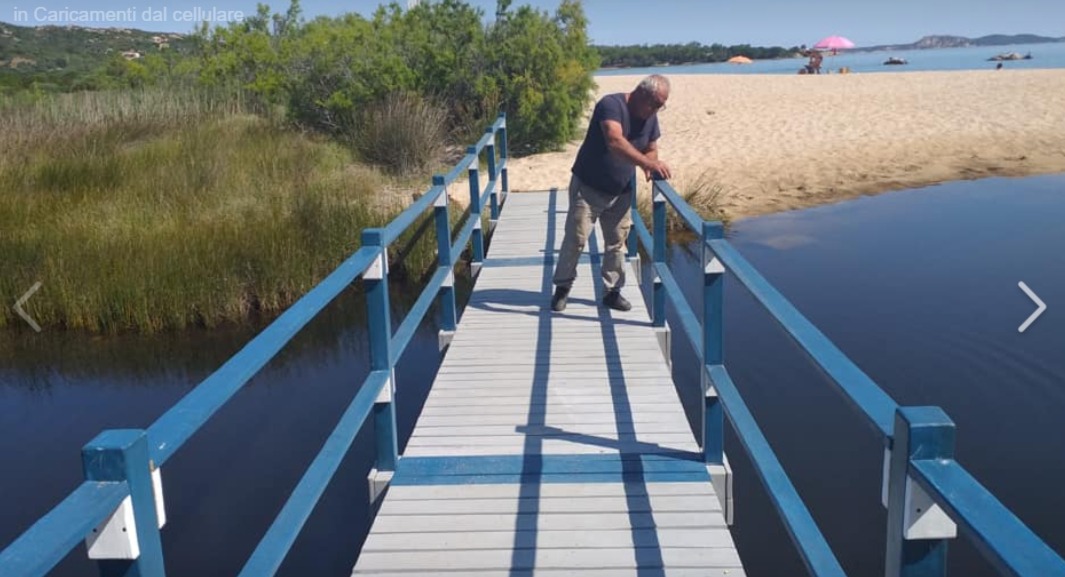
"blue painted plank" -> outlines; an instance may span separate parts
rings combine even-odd
[[[480,149],[479,147],[470,147],[474,150],[467,149],[467,153],[445,176],[445,184],[450,184],[462,175],[472,163],[476,166]]]
[[[398,476],[393,479],[392,485],[397,486],[471,485],[486,484],[517,484],[521,485],[542,484],[586,484],[623,483],[634,484],[657,483],[707,483],[711,480],[705,468],[699,471],[658,471],[639,473],[582,473],[525,475],[517,474],[489,475],[445,475],[428,477],[410,476]]]
[[[480,199],[482,207],[490,201],[492,194],[495,190],[497,185],[497,180],[491,179],[486,183],[486,186],[481,195]]]
[[[363,247],[293,305],[217,370],[186,395],[147,429],[150,455],[157,466],[161,466],[223,405],[253,376],[267,363],[317,314],[366,270],[380,252],[379,248]]]
[[[669,300],[672,304],[679,319],[682,329],[696,351],[701,351],[703,344],[702,334],[703,330],[696,315],[684,295],[678,283],[666,263],[654,263],[655,270],[661,280],[662,285]]]
[[[1016,577],[1065,577],[1065,561],[1037,536],[957,462],[953,460],[932,460],[918,459],[910,462],[910,472],[915,479],[951,517],[970,538],[979,552],[987,558],[999,573]]]
[[[870,425],[885,439],[889,448],[893,433],[893,421],[897,403],[878,386],[780,293],[725,239],[709,241],[710,247],[721,262],[750,292],[766,309],[776,321],[807,353],[820,368],[837,384],[844,397],[859,411],[866,416]]]
[[[411,226],[416,223],[419,217],[427,210],[433,206],[439,195],[445,193],[445,187],[441,185],[433,185],[425,194],[396,217],[383,228],[384,234],[383,244],[387,246],[392,244]]]
[[[720,365],[707,365],[705,369],[719,395],[736,432],[771,500],[782,518],[789,536],[797,548],[809,574],[819,577],[846,577],[842,569],[801,498],[798,494],[725,368]]]
[[[484,268],[498,268],[547,265],[554,265],[556,261],[555,255],[551,253],[540,257],[488,258],[484,264]],[[601,255],[590,255],[584,252],[579,258],[579,264],[600,263]]]
[[[452,243],[450,250],[452,255],[461,255],[466,245],[470,240],[474,231],[474,227],[479,216],[471,213],[456,237],[453,245]],[[476,250],[474,250],[474,262],[477,262],[476,254]]]
[[[165,573],[162,546],[149,458],[147,437],[143,430],[133,429],[105,430],[92,439],[82,450],[82,465],[86,481],[101,482],[125,482],[128,487],[139,550],[137,558],[123,567],[111,567],[109,571],[101,564],[102,575],[122,575],[126,577],[164,577]]]
[[[669,204],[675,209],[682,220],[693,234],[701,235],[703,230],[703,220],[698,214],[675,190],[667,181],[656,179],[654,184],[657,189],[662,192]]]
[[[128,494],[128,485],[124,482],[84,482],[53,508],[0,553],[0,568],[4,577],[35,577],[46,574],[74,548],[80,544],[91,530],[107,519]]]
[[[953,459],[956,433],[955,425],[942,409],[935,407],[900,407],[896,413],[893,446],[890,456],[888,475],[888,486],[885,577],[946,577],[948,539],[905,539],[905,531],[907,479],[909,475],[908,466],[911,459]]]
[[[240,572],[240,577],[262,577],[275,574],[325,490],[373,407],[376,398],[389,379],[389,371],[374,371],[367,378],[314,460],[306,471],[266,533]]]
[[[445,268],[439,267],[428,282],[417,300],[411,308],[392,338],[390,348],[390,365],[395,366],[411,340],[425,316],[432,306],[438,292],[442,286],[450,271]]]
[[[650,455],[622,455],[613,454],[595,455],[539,455],[535,456],[515,455],[435,457],[407,457],[402,459],[396,473],[397,476],[408,475],[424,477],[447,476],[527,474],[532,472],[550,474],[617,473],[637,467],[645,471],[670,472],[692,472],[705,471],[705,467],[698,453],[679,452]]]
[[[645,251],[650,252],[653,250],[653,239],[642,217],[637,212],[633,219],[633,228],[640,243],[643,247]]]

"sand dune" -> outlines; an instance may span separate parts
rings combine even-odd
[[[673,92],[666,110],[659,114],[662,127],[661,156],[675,171],[674,185],[680,189],[706,171],[723,187],[725,212],[736,218],[817,205],[864,195],[958,179],[1065,172],[1065,70],[1013,71],[976,71],[804,76],[672,75]],[[510,185],[513,190],[540,190],[568,184],[569,170],[580,141],[559,152],[511,160]],[[640,77],[599,77],[598,95],[631,90]]]

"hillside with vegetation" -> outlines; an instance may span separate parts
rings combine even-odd
[[[806,47],[757,47],[745,44],[728,46],[717,44],[706,45],[696,42],[686,44],[673,44],[610,46],[595,46],[596,50],[599,54],[604,67],[613,68],[646,67],[669,65],[725,62],[735,56],[744,56],[757,60],[787,58],[794,57]]]
[[[38,280],[43,285],[26,307],[40,325],[98,332],[147,331],[210,326],[278,312],[312,287],[358,247],[359,229],[386,223],[485,130],[501,111],[509,115],[511,151],[519,154],[555,149],[576,136],[593,87],[591,74],[600,64],[587,39],[587,22],[579,1],[564,0],[553,14],[500,0],[497,19],[486,25],[483,12],[459,0],[444,0],[406,9],[393,2],[367,18],[354,14],[305,20],[295,0],[285,12],[273,13],[265,6],[245,21],[211,29],[203,28],[176,49],[159,49],[135,59],[103,53],[101,90],[63,93],[46,90],[38,84],[0,96],[0,254],[5,266],[0,295],[12,303]],[[0,316],[0,326],[29,330],[8,306]],[[38,46],[40,61],[56,56]],[[420,275],[416,257],[410,271]]]
[[[172,62],[178,58],[192,54],[195,48],[195,37],[183,34],[112,28],[91,28],[75,26],[54,26],[24,27],[0,22],[0,95],[33,88],[45,92],[100,89],[114,86],[108,75],[108,65],[119,59],[138,59],[150,57]]]

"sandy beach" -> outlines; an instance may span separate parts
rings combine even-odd
[[[674,170],[673,185],[679,190],[705,173],[722,187],[723,210],[734,219],[840,201],[854,197],[960,179],[1065,172],[1065,70],[928,72],[805,76],[750,75],[672,75],[673,90],[667,108],[659,114],[662,127],[661,156]],[[513,190],[539,190],[567,186],[570,168],[580,143],[578,139],[563,151],[511,160],[510,181]],[[598,95],[631,90],[641,78],[637,76],[599,77]]]

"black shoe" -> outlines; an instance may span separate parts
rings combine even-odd
[[[567,305],[567,299],[570,291],[570,287],[564,287],[560,286],[555,288],[555,291],[551,301],[551,307],[553,311],[558,312],[564,311]]]
[[[612,309],[624,312],[630,311],[632,307],[631,303],[621,295],[620,291],[609,291],[603,300],[603,304]]]

